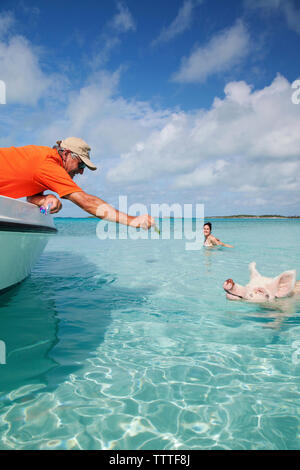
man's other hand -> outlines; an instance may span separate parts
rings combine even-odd
[[[142,228],[145,230],[147,230],[156,225],[154,218],[147,214],[143,215],[141,215],[136,217],[131,221],[129,225],[136,228]]]

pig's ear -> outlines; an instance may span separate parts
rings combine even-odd
[[[260,276],[260,275],[256,268],[256,262],[252,262],[249,264],[250,278],[251,280],[253,277],[257,277]]]
[[[295,286],[296,278],[296,270],[289,270],[291,271],[286,271],[281,274],[275,278],[277,286],[276,287],[276,291],[275,296],[279,298],[285,297],[289,295],[291,293]]]

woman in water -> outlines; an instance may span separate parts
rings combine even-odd
[[[203,228],[204,238],[205,236],[204,245],[206,247],[210,247],[218,245],[221,246],[233,248],[233,246],[222,242],[211,234],[212,224],[209,222],[208,222],[204,224]]]

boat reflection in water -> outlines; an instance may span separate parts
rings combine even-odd
[[[60,251],[49,249],[44,252],[28,278],[21,283],[0,296],[0,339],[6,344],[6,364],[0,365],[0,405],[11,401],[27,399],[38,393],[52,391],[83,366],[89,358],[98,357],[98,349],[104,339],[112,317],[112,312],[117,308],[127,310],[143,304],[148,291],[121,287],[115,282],[116,278],[110,273],[103,271],[84,256],[74,252]]]

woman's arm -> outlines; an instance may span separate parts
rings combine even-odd
[[[222,242],[218,239],[215,237],[211,235],[212,239],[211,237],[212,242],[216,245],[227,247],[233,248],[233,246]]]

